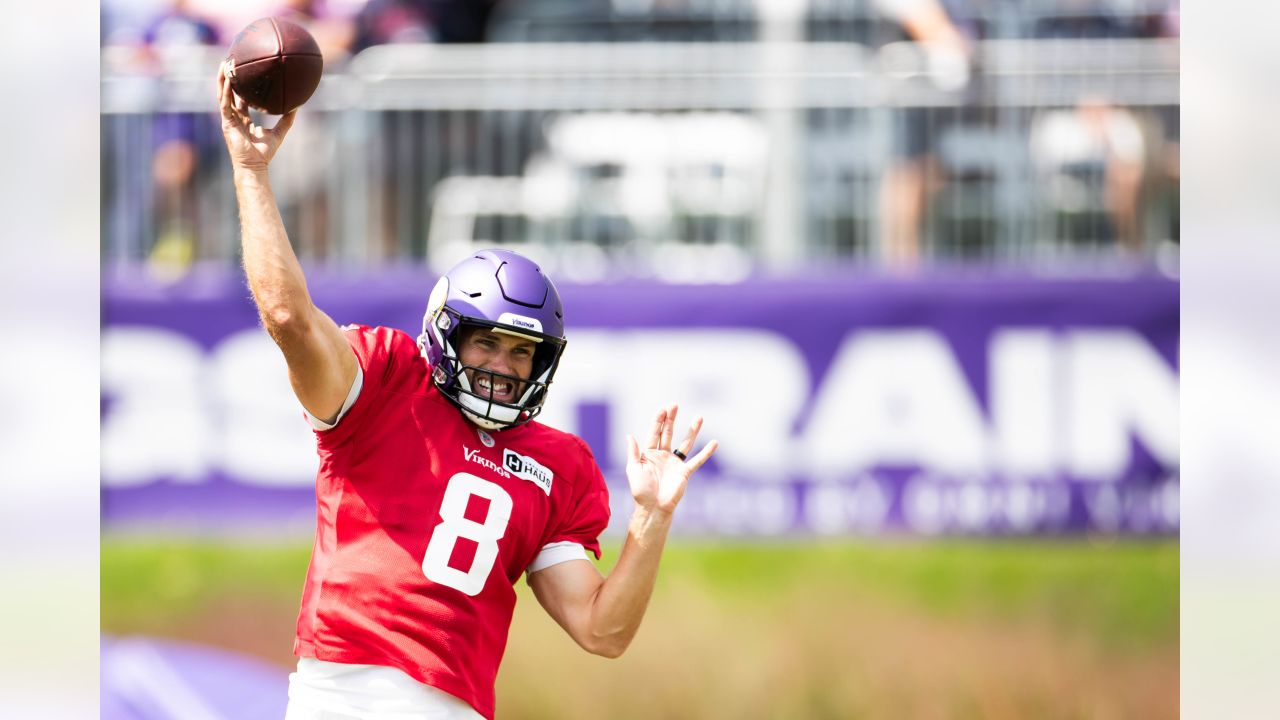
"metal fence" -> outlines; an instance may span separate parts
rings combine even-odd
[[[369,48],[326,76],[272,166],[272,177],[291,238],[304,262],[357,269],[398,260],[448,264],[477,244],[522,246],[567,278],[588,281],[635,275],[694,281],[731,281],[756,272],[790,272],[821,265],[981,263],[1039,268],[1079,262],[1104,263],[1169,251],[1177,237],[1177,178],[1167,169],[1176,150],[1179,70],[1176,39],[983,40],[976,45],[975,73],[963,87],[944,89],[935,81],[928,55],[915,44],[897,42],[874,48],[847,42],[506,43],[474,46],[402,45]],[[102,98],[103,267],[139,265],[178,275],[195,262],[237,262],[238,229],[230,172],[218,128],[212,76],[222,51],[191,55],[159,74],[136,73],[109,50],[104,51]]]

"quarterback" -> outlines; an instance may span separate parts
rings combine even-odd
[[[317,529],[296,629],[297,670],[290,677],[287,720],[494,717],[494,682],[514,612],[515,584],[524,574],[542,608],[586,651],[606,657],[620,656],[632,640],[645,613],[674,511],[692,475],[717,449],[715,441],[692,453],[702,422],[696,418],[678,443],[674,441],[677,406],[659,409],[643,442],[629,435],[626,473],[635,504],[618,562],[606,579],[587,556],[599,557],[598,537],[609,520],[608,489],[584,441],[536,422],[566,345],[563,308],[555,286],[532,261],[510,251],[477,252],[444,274],[430,292],[421,330],[416,339],[397,329],[356,325],[340,327],[312,303],[302,270],[291,248],[268,178],[268,165],[296,118],[291,112],[269,130],[254,124],[220,68],[217,88],[222,130],[230,156],[241,222],[244,267],[262,322],[286,358],[291,385],[315,431],[320,464],[317,480]]]

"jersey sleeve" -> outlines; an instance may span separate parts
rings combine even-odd
[[[342,331],[359,363],[359,388],[353,386],[352,391],[358,394],[343,412],[334,426],[327,429],[313,427],[320,443],[331,448],[349,439],[372,409],[391,375],[395,370],[399,355],[406,351],[398,346],[404,342],[393,329],[358,325],[342,326]]]
[[[599,538],[609,523],[610,513],[608,490],[603,476],[589,448],[581,439],[574,437],[574,442],[581,454],[581,465],[577,479],[574,497],[560,523],[544,540],[543,548],[560,543],[574,543],[591,552],[598,560],[601,556]]]

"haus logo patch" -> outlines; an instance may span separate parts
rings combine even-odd
[[[549,496],[553,479],[553,473],[547,468],[532,458],[515,452],[508,448],[504,450],[504,465],[514,476],[533,482]]]

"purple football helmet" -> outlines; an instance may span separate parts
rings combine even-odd
[[[424,357],[431,363],[434,384],[474,423],[491,431],[524,424],[540,413],[565,345],[562,304],[556,287],[533,261],[508,250],[485,250],[473,254],[445,273],[432,290],[417,343]],[[495,332],[530,339],[536,343],[530,378],[521,378],[463,365],[457,355],[463,329],[488,328]],[[505,403],[477,393],[465,371],[486,375],[490,387],[495,387],[495,379],[525,386],[514,403]]]

